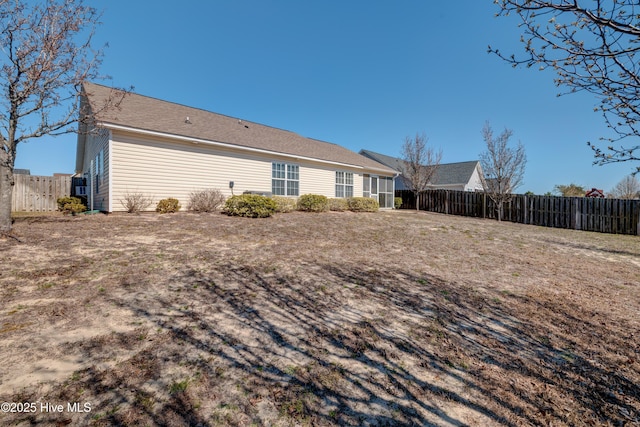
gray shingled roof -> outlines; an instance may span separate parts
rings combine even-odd
[[[443,163],[439,165],[435,176],[432,185],[463,185],[468,183],[475,169],[479,163],[478,161],[465,161],[467,162],[447,163]],[[366,150],[360,150],[360,154],[400,171],[403,169],[403,161],[402,159]]]
[[[90,108],[98,122],[105,126],[114,125],[196,139],[229,144],[272,152],[352,165],[393,174],[395,170],[357,153],[335,144],[304,137],[292,132],[195,108],[132,93],[126,95],[118,107],[105,111],[100,111],[114,89],[108,87],[86,82],[83,87],[89,101]],[[188,116],[190,123],[185,123]]]

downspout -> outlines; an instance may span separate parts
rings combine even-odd
[[[94,211],[94,181],[93,183],[94,177],[94,160],[91,160],[90,167],[90,186],[91,190],[90,195],[90,211]]]
[[[108,143],[108,192],[109,196],[108,205],[108,211],[109,213],[113,212],[113,186],[112,175],[113,177],[112,170],[112,144],[113,136],[111,130],[109,130]]]

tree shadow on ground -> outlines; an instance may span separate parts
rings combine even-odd
[[[639,422],[640,392],[637,381],[638,332],[624,328],[629,325],[602,325],[556,301],[539,302],[523,296],[477,290],[472,285],[447,282],[438,277],[371,265],[332,264],[304,265],[293,271],[273,266],[241,264],[217,260],[210,263],[187,263],[173,275],[143,290],[130,283],[111,301],[146,323],[134,332],[93,339],[80,349],[89,358],[96,358],[111,346],[130,350],[127,358],[93,365],[65,383],[54,397],[75,403],[90,395],[97,398],[89,421],[94,425],[298,425],[467,425],[471,423],[499,425],[622,425]],[[60,423],[66,419],[62,416],[25,415],[15,421]],[[573,339],[572,330],[589,336],[591,340]]]

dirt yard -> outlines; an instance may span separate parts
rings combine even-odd
[[[640,237],[588,233],[415,212],[395,211],[375,213],[280,214],[268,219],[231,218],[220,214],[123,215],[20,217],[13,226],[19,240],[0,238],[0,403],[0,425],[182,426],[404,425],[468,426],[640,426]]]

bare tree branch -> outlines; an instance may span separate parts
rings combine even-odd
[[[600,165],[617,162],[640,161],[640,144],[621,145],[624,138],[636,138],[640,136],[640,31],[639,21],[640,5],[636,0],[611,0],[605,1],[567,0],[546,1],[536,0],[493,0],[500,8],[498,16],[517,15],[520,19],[520,27],[524,31],[521,38],[526,55],[517,59],[515,55],[506,55],[489,45],[489,51],[515,66],[537,66],[543,70],[551,67],[556,73],[555,85],[566,89],[558,95],[583,91],[594,94],[600,100],[594,110],[601,112],[606,123],[617,135],[613,138],[600,137],[600,141],[610,141],[606,148],[599,148],[594,142],[588,142],[595,156],[594,164]],[[635,172],[640,172],[640,165]]]
[[[99,15],[96,9],[85,5],[83,0],[44,0],[37,2],[26,0],[0,0],[0,197],[0,232],[8,232],[11,228],[11,200],[13,188],[13,174],[17,145],[27,140],[47,135],[58,135],[78,131],[80,87],[83,81],[103,79],[98,71],[103,53],[102,49],[95,50],[90,47],[94,32],[99,22]]]

